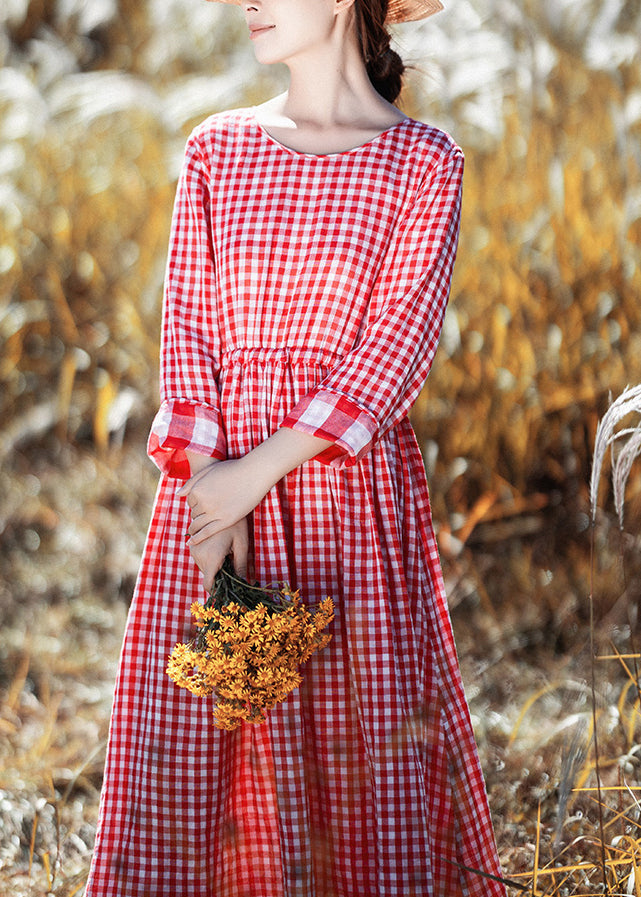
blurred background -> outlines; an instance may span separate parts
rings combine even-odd
[[[593,589],[597,633],[610,655],[633,653],[641,571],[641,479],[635,466],[628,482],[624,529],[615,522],[607,476],[603,478],[596,527],[590,528],[588,486],[596,427],[612,396],[641,380],[641,2],[637,0],[450,0],[445,11],[425,22],[396,26],[395,45],[411,68],[400,105],[407,113],[447,129],[466,152],[464,215],[452,296],[436,362],[412,417],[425,457],[457,641],[506,872],[517,876],[532,869],[537,838],[541,855],[589,859],[597,811],[589,793],[571,794],[571,785],[591,777],[589,667],[590,545],[595,542]],[[157,361],[162,283],[172,202],[185,140],[191,128],[213,111],[261,102],[286,87],[286,70],[256,65],[238,8],[194,0],[1,0],[0,31],[0,894],[81,894],[93,840],[110,704],[119,646],[158,476],[145,455],[146,434],[157,404]],[[597,667],[597,698],[609,774],[637,781],[638,678],[617,658]]]

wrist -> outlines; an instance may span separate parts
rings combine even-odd
[[[280,428],[271,436],[246,455],[244,459],[249,462],[252,468],[252,474],[265,482],[269,481],[269,489],[292,470],[319,454],[332,444],[330,441],[318,438],[290,428]]]
[[[219,459],[192,451],[185,450],[185,454],[189,463],[191,475],[192,476],[219,462]]]
[[[276,457],[269,447],[264,448],[264,442],[236,461],[241,477],[241,481],[252,484],[255,489],[265,495],[284,476],[287,471],[283,470]]]

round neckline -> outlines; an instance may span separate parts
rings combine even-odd
[[[390,133],[414,120],[408,116],[401,120],[391,125],[369,140],[354,147],[341,151],[330,153],[311,153],[296,150],[282,143],[269,133],[259,120],[256,114],[255,107],[251,107],[250,112],[251,119],[264,138],[273,145],[283,151],[291,155],[304,158],[321,159],[327,159],[338,158],[356,153],[371,146]]]

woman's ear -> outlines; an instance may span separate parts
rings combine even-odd
[[[335,4],[334,8],[336,14],[346,11],[354,5],[355,0],[335,0]]]

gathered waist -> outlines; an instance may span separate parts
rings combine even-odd
[[[307,367],[316,367],[331,368],[337,365],[344,356],[324,349],[307,349],[295,347],[280,347],[276,348],[258,347],[241,347],[222,352],[220,360],[220,364],[222,369],[238,366],[245,366],[256,364],[272,366]]]

